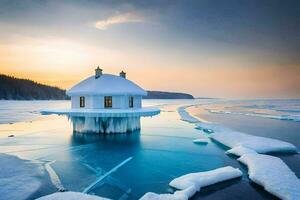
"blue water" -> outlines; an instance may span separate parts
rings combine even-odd
[[[109,172],[125,160],[131,158],[132,159],[107,176],[88,192],[90,193],[114,199],[137,199],[147,192],[167,193],[173,190],[167,185],[172,179],[187,173],[209,170],[229,165],[240,168],[244,173],[243,178],[234,180],[204,188],[193,199],[270,199],[274,198],[258,186],[250,183],[247,177],[247,169],[233,158],[224,153],[225,147],[212,142],[205,145],[193,144],[193,139],[204,137],[199,130],[194,129],[194,125],[181,121],[179,115],[176,111],[178,106],[197,102],[205,105],[209,100],[145,100],[142,104],[159,106],[162,110],[161,114],[150,118],[142,118],[141,125],[141,130],[130,134],[107,135],[83,134],[77,134],[73,133],[71,124],[65,116],[42,116],[38,114],[38,109],[70,106],[68,101],[39,101],[31,102],[1,101],[0,110],[4,110],[6,115],[1,111],[0,126],[0,152],[19,156],[21,158],[45,163],[53,160],[51,166],[59,177],[62,184],[67,190],[82,191],[95,181]],[[50,182],[49,177],[45,172],[45,185],[29,198],[31,199],[57,191]],[[197,114],[211,120],[217,120],[213,116],[220,116],[220,114],[213,114],[201,111]],[[275,123],[278,129],[283,126],[288,127],[289,120],[281,123]],[[239,127],[233,127],[244,130],[244,121],[241,121]],[[300,130],[300,122],[295,122],[295,130]],[[281,132],[277,132],[274,126],[274,137],[279,137]],[[246,130],[254,128],[260,129],[261,124],[254,125]],[[293,132],[286,138],[298,137]],[[22,116],[18,118],[20,108],[23,112]],[[262,118],[256,117],[258,123]],[[6,137],[13,134],[15,137]],[[294,160],[291,155],[288,159]],[[225,118],[232,115],[224,115]]]

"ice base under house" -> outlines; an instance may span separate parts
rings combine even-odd
[[[73,131],[78,132],[85,132],[108,133],[123,133],[130,132],[141,129],[140,120],[141,117],[147,117],[156,115],[160,113],[160,110],[157,108],[141,108],[139,109],[70,109],[50,110],[46,110],[42,111],[42,114],[50,114],[67,115],[72,123],[73,127]]]
[[[95,71],[95,75],[91,76],[77,84],[67,91],[67,95],[71,97],[71,109],[51,110],[43,110],[41,114],[50,114],[67,115],[73,125],[73,130],[76,132],[87,132],[110,133],[120,133],[131,132],[140,129],[140,118],[143,117],[158,115],[161,111],[157,108],[151,107],[146,108],[142,107],[142,97],[148,94],[146,91],[131,81],[126,78],[126,73],[122,71],[119,76],[108,74],[102,74],[102,70],[98,67]]]

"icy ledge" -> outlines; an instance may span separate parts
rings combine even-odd
[[[45,196],[41,197],[35,200],[109,200],[109,199],[97,196],[91,195],[86,194],[78,192],[58,192]]]
[[[29,161],[23,160],[15,156],[4,154],[0,154],[0,164],[1,168],[0,173],[0,199],[10,200],[14,200],[16,199],[20,200],[29,198],[32,194],[36,192],[42,184],[39,178],[43,173],[42,169],[40,166]]]
[[[45,115],[50,114],[67,115],[73,117],[125,117],[143,117],[152,116],[156,115],[160,113],[160,109],[159,108],[151,107],[142,107],[144,108],[124,109],[88,109],[84,108],[76,109],[61,109],[43,110],[39,112],[42,112],[40,113]]]
[[[185,109],[193,105],[183,106],[178,108],[178,111],[181,117],[181,120],[186,121],[192,123],[197,123],[195,128],[202,130],[207,133],[210,133],[210,137],[216,141],[228,147],[233,148],[241,146],[251,149],[258,153],[282,152],[297,153],[297,148],[293,144],[275,139],[268,138],[264,137],[255,136],[235,131],[221,126],[217,124],[200,122],[198,119],[190,115]]]
[[[205,172],[192,173],[184,175],[180,177],[176,178],[169,183],[169,185],[179,190],[172,194],[158,194],[150,192],[146,193],[140,200],[186,200],[193,196],[197,191],[200,191],[201,187],[205,187],[211,185],[224,181],[240,177],[242,176],[242,172],[239,169],[228,166]]]
[[[227,131],[222,131],[214,133],[211,134],[210,137],[215,140],[223,144],[228,147],[233,148],[241,146],[251,149],[259,153],[281,152],[296,153],[297,153],[297,149],[293,144],[275,139],[250,135],[243,133],[234,131],[230,131],[226,130]]]
[[[182,121],[190,122],[191,123],[198,123],[199,121],[198,119],[190,115],[186,110],[186,108],[193,106],[194,105],[191,105],[187,106],[183,106],[178,108],[178,112],[180,115]]]
[[[239,158],[238,160],[242,163],[248,166],[248,170],[249,178],[254,182],[264,187],[265,190],[278,197],[285,200],[293,200],[300,199],[300,181],[297,177],[281,159],[271,156],[252,153],[250,154],[246,154]]]

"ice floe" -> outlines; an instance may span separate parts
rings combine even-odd
[[[183,106],[178,108],[178,112],[180,115],[182,121],[186,121],[192,123],[198,123],[199,121],[198,119],[190,115],[186,110],[186,108],[191,107],[189,106]]]
[[[170,194],[158,194],[151,192],[146,193],[145,195],[140,198],[140,200],[187,200],[191,197],[198,191],[195,187],[192,186],[184,190],[180,190],[175,192],[176,193]]]
[[[16,200],[16,199],[20,200],[28,198],[39,189],[42,183],[39,178],[44,172],[40,165],[33,163],[29,161],[23,160],[15,156],[4,154],[0,154],[0,164],[1,168],[0,173],[0,199],[11,200]]]
[[[152,116],[156,115],[160,113],[160,109],[159,108],[151,107],[142,107],[144,108],[126,109],[88,109],[84,108],[78,109],[74,108],[70,109],[58,109],[40,110],[41,114],[46,114],[44,115],[51,114],[66,115],[76,117],[139,117],[144,116],[142,117]]]
[[[242,176],[242,172],[238,169],[230,166],[226,166],[228,167],[223,167],[208,171],[195,173],[186,174],[171,181],[169,185],[177,189],[183,190],[193,186],[198,189],[202,187],[208,186],[213,184]]]
[[[278,197],[282,199],[293,200],[300,199],[300,180],[289,168],[282,160],[276,157],[268,155],[254,154],[245,154],[238,159],[240,162],[248,166],[248,170],[249,178],[254,182],[264,187],[265,190]]]
[[[206,138],[201,138],[193,140],[194,143],[199,144],[205,144],[209,143],[210,140]]]
[[[237,156],[241,156],[245,154],[248,154],[255,153],[257,152],[252,149],[241,146],[236,146],[238,147],[235,147],[225,152],[228,154],[232,154]]]
[[[275,139],[251,135],[239,132],[233,131],[222,131],[220,132],[216,132],[211,134],[210,137],[215,140],[223,144],[228,147],[233,148],[240,146],[242,146],[246,148],[250,148],[258,153],[282,152],[284,152],[297,153],[297,149],[293,144]]]
[[[187,174],[180,177],[176,178],[169,183],[170,186],[179,189],[173,194],[158,194],[150,192],[146,193],[140,200],[186,200],[193,196],[196,192],[200,191],[201,187],[205,187],[211,185],[224,181],[236,178],[242,176],[242,172],[239,169],[228,166],[209,171],[194,173]]]
[[[267,118],[272,119],[283,120],[287,120],[291,121],[300,122],[300,116],[298,115],[275,115],[260,113],[252,113],[234,112],[229,111],[213,110],[207,109],[210,113],[223,114],[230,114],[241,115],[257,117]]]
[[[190,122],[197,123],[195,128],[202,130],[207,133],[209,133],[211,138],[228,147],[233,148],[240,146],[242,146],[246,148],[250,148],[258,153],[283,152],[297,153],[297,148],[293,144],[275,139],[251,135],[235,131],[228,128],[223,127],[220,125],[212,123],[207,123],[201,122],[197,119],[192,116],[185,110],[189,106],[183,106],[178,108],[178,112],[180,113],[182,120]]]
[[[58,192],[45,196],[41,197],[35,200],[110,200],[107,198],[105,198],[93,195],[90,195],[78,192]]]

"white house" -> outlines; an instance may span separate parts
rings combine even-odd
[[[98,67],[95,71],[96,74],[80,82],[66,92],[71,98],[71,108],[65,109],[43,110],[41,114],[50,114],[67,115],[73,125],[73,132],[92,132],[109,134],[110,133],[122,133],[131,132],[140,129],[140,117],[154,116],[160,113],[160,109],[153,107],[142,107],[142,97],[148,94],[147,92],[131,81],[126,78],[126,73],[122,71],[119,76],[108,74],[103,74],[101,69]]]
[[[142,108],[142,96],[147,95],[147,92],[137,85],[131,81],[126,78],[126,73],[122,71],[119,76],[114,75],[110,74],[103,74],[101,69],[98,67],[95,71],[95,75],[91,76],[84,80],[80,82],[67,91],[67,95],[71,96],[71,107],[74,108],[99,109],[107,108],[108,109],[121,109]]]

